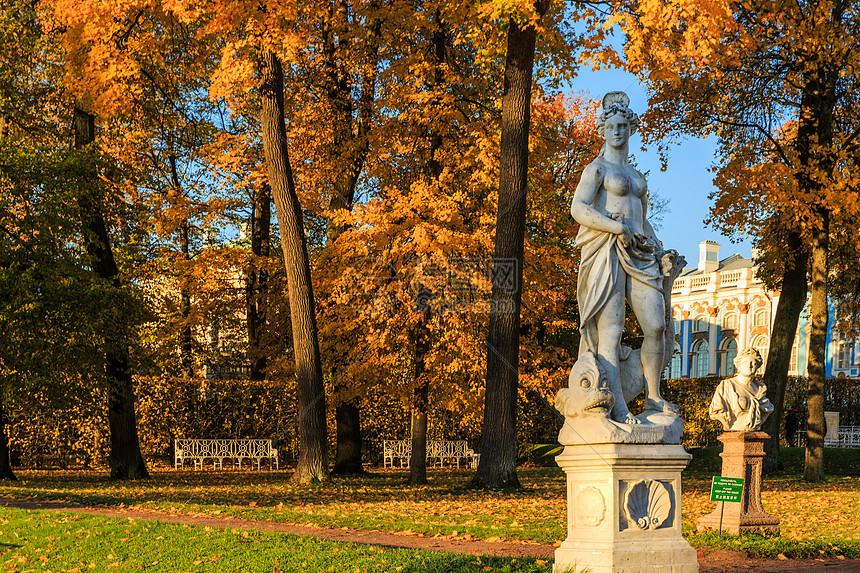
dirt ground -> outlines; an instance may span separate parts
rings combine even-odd
[[[264,521],[245,520],[228,517],[215,517],[197,514],[184,514],[129,508],[98,507],[56,502],[40,502],[0,498],[0,506],[34,510],[51,510],[114,517],[218,528],[244,529],[266,532],[277,532],[322,538],[334,541],[358,543],[394,548],[422,549],[467,554],[552,559],[555,547],[529,543],[505,542],[489,542],[460,537],[456,538],[398,534],[386,532],[320,528]],[[738,552],[708,549],[699,551],[698,557],[700,573],[731,573],[740,572],[763,573],[860,573],[860,559],[824,559],[782,560],[749,558]]]

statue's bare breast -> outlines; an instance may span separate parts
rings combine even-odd
[[[634,233],[644,233],[644,216],[642,202],[647,189],[645,180],[636,170],[628,166],[620,166],[609,164],[605,164],[601,167],[605,170],[602,184],[598,195],[602,195],[603,206],[608,214],[621,214],[624,218],[624,223],[628,225]]]

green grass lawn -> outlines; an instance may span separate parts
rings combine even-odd
[[[405,486],[406,470],[380,470],[361,477],[335,478],[331,483],[297,487],[288,482],[289,472],[189,471],[155,470],[152,480],[135,482],[110,482],[103,472],[19,471],[20,482],[0,483],[0,496],[46,500],[60,500],[99,505],[121,505],[169,511],[322,526],[466,537],[489,540],[514,539],[549,544],[560,542],[565,536],[566,509],[564,476],[558,467],[532,467],[519,470],[524,489],[513,492],[467,490],[472,471],[431,470],[427,486]],[[756,542],[744,549],[758,555],[841,555],[860,558],[860,450],[827,449],[829,478],[813,485],[802,481],[803,449],[788,449],[783,451],[787,470],[763,480],[764,509],[781,519],[781,538]],[[718,449],[697,450],[682,482],[684,526],[691,542],[700,546],[724,546],[727,540],[693,535],[696,519],[716,507],[709,499],[711,476],[719,474]]]
[[[825,450],[825,471],[828,477],[822,482],[813,485],[802,480],[805,450],[801,448],[783,448],[780,453],[785,466],[781,472],[763,477],[762,503],[766,511],[780,519],[781,539],[770,543],[774,547],[768,552],[747,548],[754,553],[774,556],[781,552],[797,556],[840,555],[860,556],[860,449],[834,448]],[[695,453],[689,468],[684,473],[683,509],[685,525],[692,529],[697,517],[711,511],[716,504],[709,501],[711,476],[720,474],[719,448],[708,448]],[[690,542],[720,547],[725,546],[727,540],[712,540],[709,535],[691,537]],[[779,551],[780,543],[787,544]]]
[[[102,472],[19,472],[19,483],[0,483],[0,495],[22,498],[71,501],[99,505],[124,505],[152,509],[302,524],[395,532],[408,531],[430,535],[468,535],[485,540],[495,537],[515,538],[550,544],[562,538],[565,529],[564,478],[559,469],[523,470],[520,476],[527,488],[513,493],[476,491],[464,488],[472,474],[466,471],[430,471],[427,486],[406,486],[406,471],[377,472],[362,477],[338,478],[327,484],[296,486],[289,483],[289,472],[152,471],[153,480],[119,483],[109,481]]]
[[[0,566],[7,572],[43,571],[59,572],[112,571],[119,573],[138,570],[174,572],[215,571],[269,572],[276,571],[388,572],[407,573],[428,572],[473,573],[487,571],[515,573],[550,573],[551,565],[544,561],[524,558],[514,559],[467,556],[421,550],[387,549],[372,546],[331,542],[308,537],[300,537],[282,534],[227,530],[100,517],[49,511],[31,511],[0,508]]]

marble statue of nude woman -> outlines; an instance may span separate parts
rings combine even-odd
[[[581,226],[575,242],[582,248],[577,290],[580,313],[580,358],[586,352],[592,352],[606,375],[608,388],[616,397],[609,417],[616,422],[633,425],[641,422],[628,411],[623,386],[627,383],[622,362],[628,358],[631,349],[620,346],[625,317],[625,301],[629,303],[645,337],[640,351],[641,365],[634,366],[644,376],[645,410],[678,416],[678,409],[660,396],[659,385],[662,371],[674,345],[674,334],[667,335],[667,314],[671,318],[667,303],[675,273],[671,272],[671,261],[679,258],[675,251],[664,251],[646,217],[648,200],[646,178],[629,163],[629,138],[638,128],[639,118],[629,107],[629,98],[622,92],[611,92],[604,97],[602,111],[598,120],[598,130],[606,141],[598,157],[584,169],[572,199],[571,214]]]

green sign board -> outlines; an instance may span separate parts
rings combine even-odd
[[[710,498],[711,501],[717,501],[740,502],[742,497],[743,485],[744,481],[743,478],[734,478],[713,476]]]

